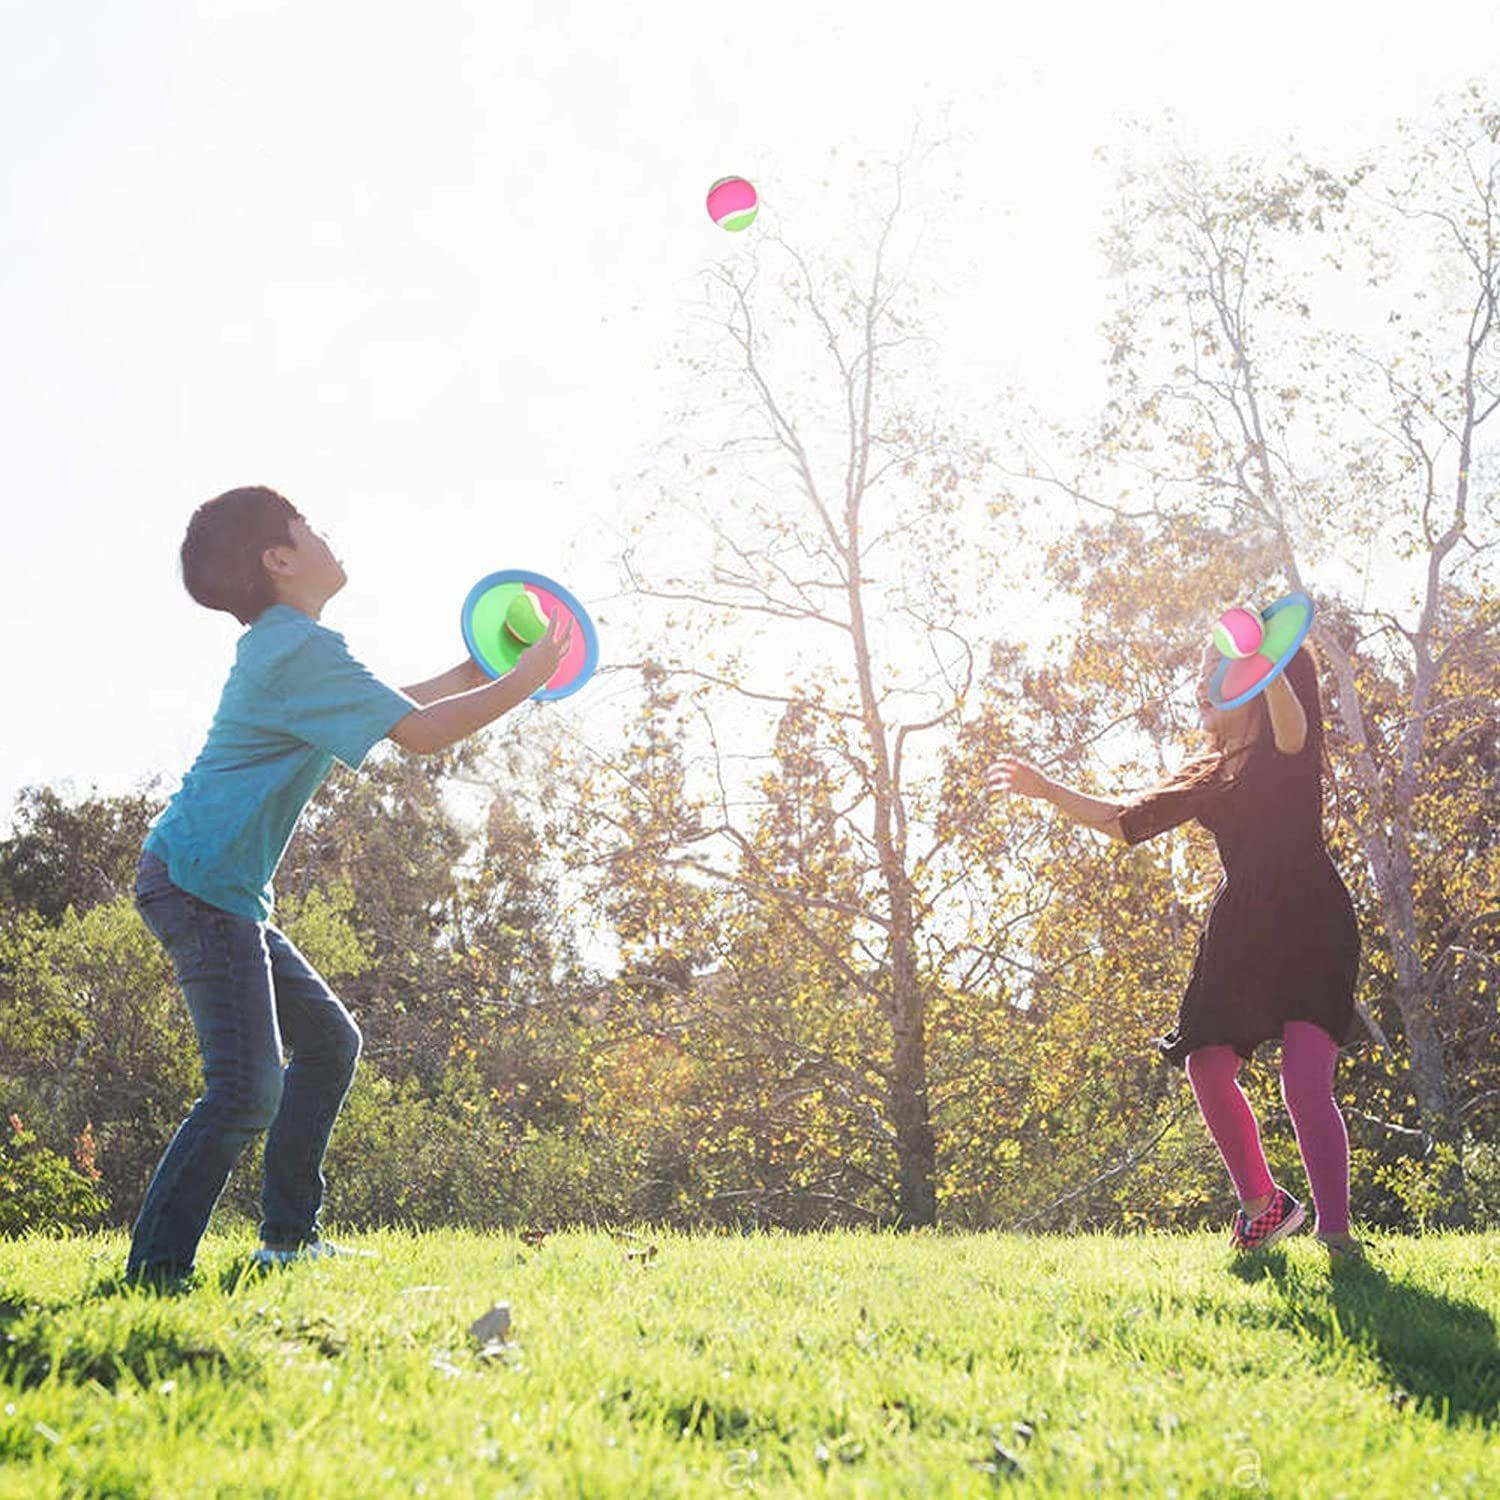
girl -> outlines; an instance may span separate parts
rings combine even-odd
[[[1331,1089],[1337,1050],[1350,1029],[1360,942],[1351,900],[1325,848],[1322,831],[1323,721],[1315,667],[1306,647],[1298,651],[1282,674],[1251,702],[1225,712],[1212,707],[1207,690],[1220,655],[1209,647],[1198,687],[1198,707],[1212,750],[1191,760],[1163,785],[1124,804],[1100,800],[1056,783],[1030,764],[1006,756],[986,773],[990,790],[1048,799],[1074,821],[1132,845],[1194,818],[1214,835],[1225,872],[1204,925],[1176,1027],[1157,1043],[1167,1061],[1184,1066],[1207,1127],[1218,1147],[1240,1200],[1229,1242],[1239,1252],[1265,1248],[1302,1227],[1306,1209],[1270,1177],[1252,1107],[1236,1080],[1239,1065],[1263,1040],[1282,1040],[1281,1085],[1315,1202],[1317,1235],[1333,1258],[1362,1259],[1362,1248],[1349,1232],[1348,1139]]]

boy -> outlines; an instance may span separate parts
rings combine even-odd
[[[552,676],[568,647],[571,626],[560,636],[555,618],[508,675],[492,682],[473,661],[399,691],[379,681],[349,654],[342,636],[319,624],[322,608],[348,581],[329,544],[284,497],[262,486],[229,490],[194,513],[180,552],[184,584],[198,604],[232,613],[248,629],[243,635],[204,748],[146,838],[134,894],[142,918],[167,950],[189,1008],[203,1059],[205,1088],[156,1168],[133,1231],[126,1277],[159,1284],[189,1278],[209,1216],[246,1144],[267,1129],[260,1265],[339,1253],[317,1229],[324,1185],[320,1168],[331,1129],[352,1081],[362,1037],[349,1013],[293,945],[271,924],[272,878],[302,810],[327,775],[334,757],[354,771],[382,737],[416,754],[432,754],[480,730],[529,697]]]

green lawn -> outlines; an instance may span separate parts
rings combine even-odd
[[[591,1495],[646,1497],[721,1494],[1292,1496],[1406,1497],[1500,1495],[1500,1235],[1373,1239],[1371,1265],[1331,1276],[1323,1250],[1305,1236],[1248,1263],[1234,1263],[1218,1235],[1045,1237],[851,1234],[630,1239],[577,1231],[531,1247],[510,1236],[447,1232],[353,1237],[380,1259],[302,1265],[261,1277],[244,1272],[249,1240],[210,1235],[200,1260],[204,1283],[188,1294],[158,1295],[118,1287],[124,1237],[0,1242],[0,1496],[183,1496]],[[466,1328],[497,1299],[512,1304],[511,1343],[482,1350]]]

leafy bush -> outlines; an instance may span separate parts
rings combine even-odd
[[[503,1221],[508,1148],[502,1125],[488,1110],[475,1106],[462,1078],[449,1076],[437,1097],[428,1096],[414,1077],[396,1081],[363,1062],[332,1136],[324,1167],[329,1186],[327,1217],[343,1225],[370,1226],[406,1223],[493,1226]]]
[[[324,1221],[350,1230],[399,1225],[550,1229],[633,1217],[632,1177],[621,1147],[593,1133],[570,1128],[519,1127],[499,1114],[479,1088],[471,1063],[450,1063],[439,1091],[429,1094],[416,1077],[394,1079],[364,1061],[333,1131],[323,1169],[328,1184]],[[246,1153],[219,1208],[217,1222],[228,1222],[226,1215],[256,1222],[262,1179],[262,1137]]]
[[[61,1229],[92,1226],[108,1210],[107,1200],[95,1189],[91,1133],[86,1130],[79,1140],[79,1166],[40,1144],[14,1113],[8,1119],[9,1135],[0,1135],[0,1235],[13,1236],[35,1230],[54,1233]]]
[[[539,1131],[528,1129],[524,1140],[514,1152],[505,1221],[509,1225],[539,1229],[553,1229],[571,1225],[609,1223],[633,1218],[632,1177],[621,1146],[603,1138],[585,1135],[576,1130],[562,1128]]]
[[[1402,1155],[1376,1168],[1376,1182],[1392,1194],[1418,1229],[1427,1230],[1452,1204],[1442,1185],[1457,1156],[1453,1146],[1438,1142],[1423,1156]]]

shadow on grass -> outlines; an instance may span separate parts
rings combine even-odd
[[[156,1276],[129,1278],[123,1270],[98,1274],[82,1294],[81,1302],[131,1296],[167,1299],[187,1297],[217,1284],[220,1291],[231,1296],[243,1288],[261,1282],[274,1273],[273,1269],[259,1266],[246,1256],[232,1261],[212,1278],[200,1268],[184,1275],[166,1273]],[[0,1318],[4,1317],[5,1295],[0,1290]]]
[[[82,1301],[134,1295],[163,1298],[178,1298],[205,1291],[216,1284],[221,1292],[232,1294],[243,1287],[261,1281],[272,1269],[255,1264],[248,1253],[234,1258],[214,1274],[200,1266],[186,1273],[165,1269],[129,1277],[123,1266],[96,1275],[83,1294]]]
[[[70,1307],[30,1302],[11,1293],[0,1291],[0,1387],[27,1390],[52,1380],[73,1385],[96,1383],[112,1391],[127,1378],[139,1385],[153,1384],[176,1371],[235,1373],[238,1364],[251,1364],[247,1357],[239,1359],[167,1319],[166,1310],[143,1305],[139,1320],[121,1330],[59,1319]]]
[[[218,1277],[219,1289],[227,1295],[234,1296],[243,1288],[255,1286],[268,1280],[280,1268],[261,1266],[246,1256],[230,1263],[221,1270]]]
[[[1312,1291],[1304,1279],[1290,1274],[1285,1254],[1278,1249],[1253,1256],[1232,1267],[1233,1274],[1248,1283],[1270,1279],[1284,1298],[1285,1307],[1275,1318],[1281,1325],[1320,1341],[1331,1350],[1344,1341],[1367,1351],[1392,1385],[1391,1398],[1399,1406],[1412,1399],[1428,1414],[1455,1426],[1474,1418],[1490,1429],[1500,1424],[1500,1346],[1493,1317],[1482,1307],[1409,1284],[1391,1281],[1382,1270],[1366,1262],[1335,1264],[1326,1290]]]
[[[81,1301],[99,1300],[120,1296],[137,1296],[168,1299],[189,1296],[203,1285],[202,1277],[196,1272],[185,1276],[166,1275],[150,1278],[128,1278],[123,1271],[99,1275],[82,1295]]]

